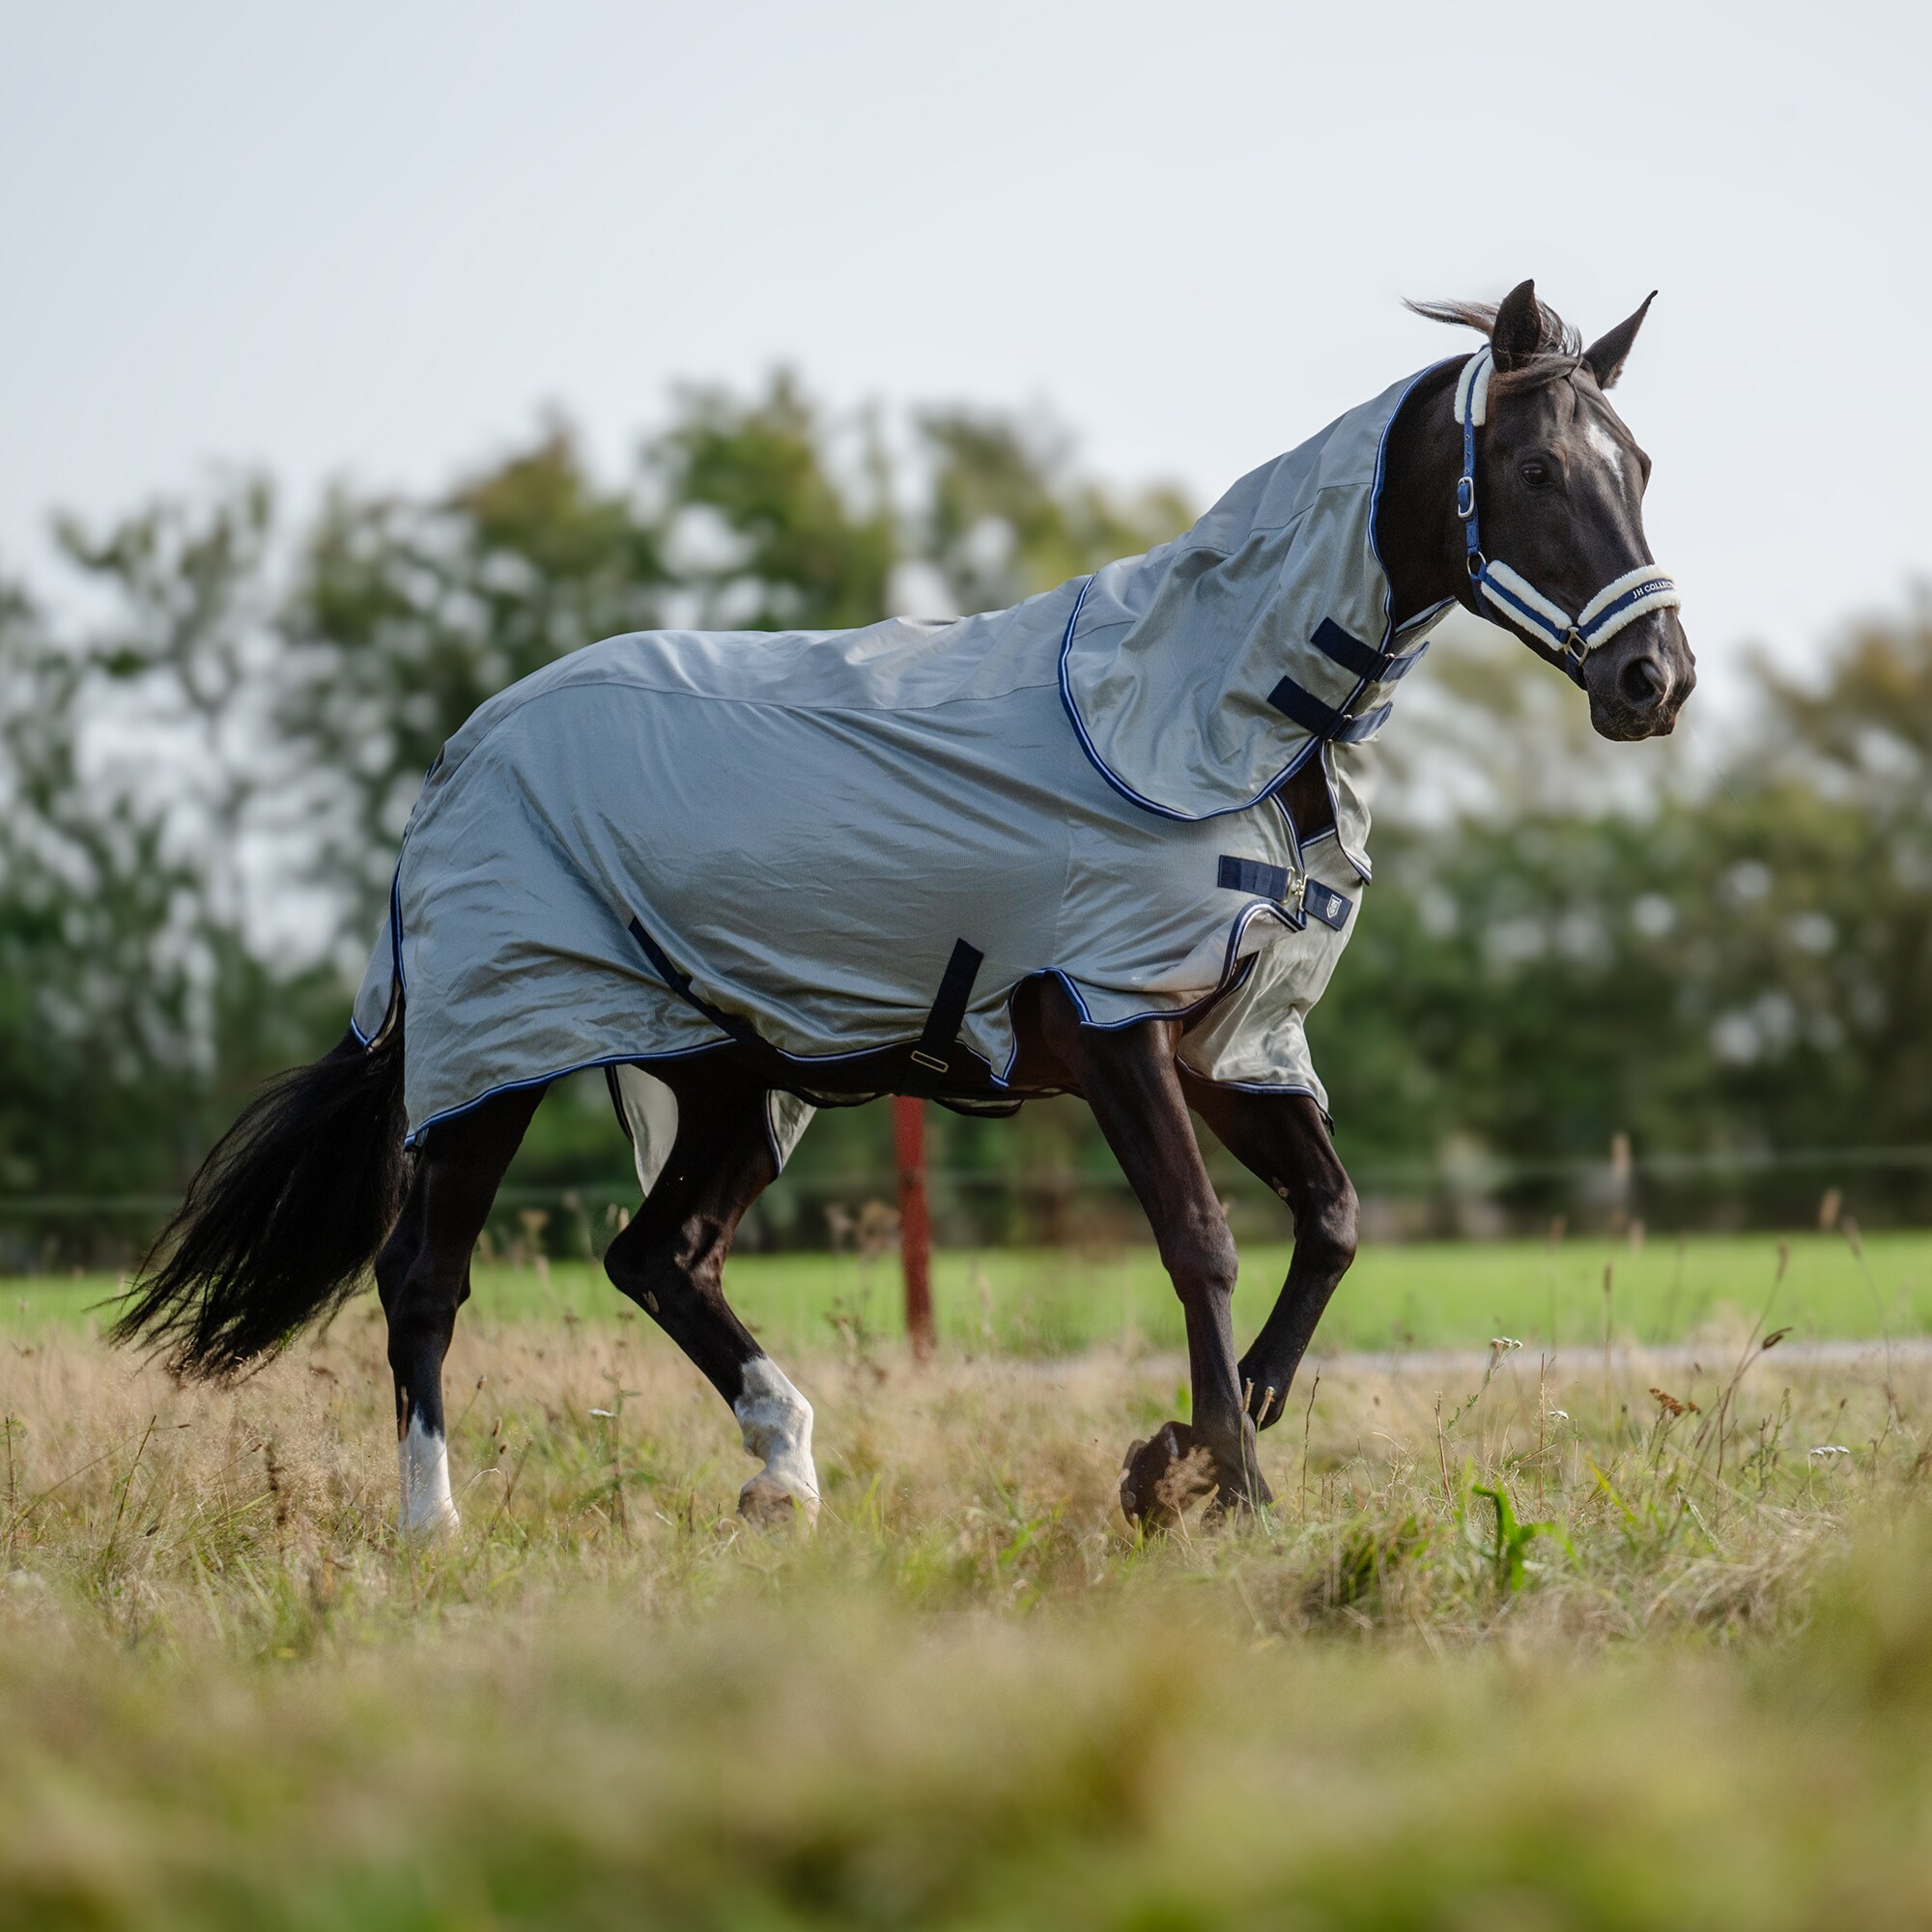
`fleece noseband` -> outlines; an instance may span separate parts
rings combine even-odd
[[[1466,568],[1474,587],[1507,617],[1556,653],[1564,669],[1580,687],[1583,662],[1589,651],[1651,610],[1679,607],[1681,599],[1673,579],[1653,563],[1641,563],[1602,586],[1574,618],[1507,563],[1486,559],[1481,548],[1475,492],[1475,432],[1485,421],[1494,355],[1487,344],[1468,360],[1458,383],[1454,402],[1456,417],[1463,430],[1463,465],[1457,492],[1457,513],[1464,525]]]

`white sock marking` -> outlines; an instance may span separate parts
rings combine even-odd
[[[763,1471],[795,1499],[809,1520],[816,1520],[819,1498],[811,1447],[813,1413],[809,1403],[769,1357],[757,1355],[744,1366],[742,1391],[734,1408],[747,1453],[764,1463]]]
[[[399,1442],[398,1455],[401,1500],[400,1522],[405,1536],[433,1536],[455,1530],[460,1522],[452,1497],[445,1437],[427,1429],[418,1414],[412,1414],[407,1431]]]

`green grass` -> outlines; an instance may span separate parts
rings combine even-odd
[[[1606,1321],[1617,1339],[1654,1344],[1693,1338],[1713,1326],[1747,1325],[1771,1301],[1770,1326],[1790,1326],[1800,1339],[1901,1337],[1932,1334],[1932,1232],[1866,1236],[1860,1253],[1839,1236],[1654,1237],[1643,1245],[1573,1238],[1552,1249],[1544,1242],[1372,1245],[1363,1252],[1321,1322],[1316,1351],[1480,1348],[1505,1334],[1537,1349],[1601,1345]],[[938,1254],[934,1296],[942,1334],[960,1347],[1054,1355],[1101,1342],[1181,1348],[1179,1309],[1151,1246],[1099,1254],[1007,1250]],[[776,1351],[829,1343],[837,1323],[890,1339],[900,1333],[902,1299],[896,1256],[742,1255],[730,1263],[726,1287],[736,1309]],[[469,1320],[572,1315],[602,1323],[627,1307],[595,1264],[564,1263],[547,1270],[478,1265]],[[107,1278],[0,1280],[0,1326],[84,1326],[117,1283]],[[1291,1251],[1283,1244],[1245,1245],[1236,1313],[1241,1334],[1252,1334],[1277,1293]],[[1778,1282],[1780,1245],[1789,1252]]]

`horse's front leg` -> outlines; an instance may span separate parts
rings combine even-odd
[[[1320,1107],[1308,1095],[1257,1094],[1214,1086],[1182,1071],[1185,1097],[1226,1148],[1288,1204],[1293,1220],[1295,1248],[1278,1302],[1238,1367],[1249,1416],[1264,1430],[1285,1414],[1289,1390],[1321,1315],[1356,1252],[1358,1217],[1356,1194],[1336,1153]]]
[[[1203,1451],[1219,1507],[1249,1506],[1272,1499],[1256,1464],[1254,1426],[1243,1408],[1232,1326],[1232,1300],[1236,1271],[1236,1247],[1195,1139],[1175,1060],[1179,1024],[1157,1019],[1111,1033],[1084,1027],[1070,999],[1055,981],[1042,993],[1041,1019],[1046,1042],[1088,1102],[1146,1213],[1185,1315],[1192,1390],[1192,1425],[1168,1424],[1150,1444],[1131,1450],[1122,1488],[1122,1507],[1137,1520],[1167,1520],[1185,1499],[1186,1463]]]

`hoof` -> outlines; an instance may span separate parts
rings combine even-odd
[[[432,1546],[455,1540],[461,1527],[461,1520],[453,1504],[444,1503],[439,1507],[430,1507],[414,1520],[404,1519],[399,1525],[402,1536],[408,1541],[420,1546]]]
[[[738,1500],[738,1513],[748,1521],[760,1527],[773,1528],[787,1527],[800,1522],[809,1528],[815,1524],[817,1510],[816,1498],[802,1500],[768,1474],[761,1472],[744,1485]]]
[[[1150,1439],[1131,1444],[1124,1461],[1120,1489],[1122,1507],[1128,1521],[1149,1530],[1170,1530],[1178,1526],[1188,1509],[1217,1489],[1212,1461],[1207,1449],[1195,1444],[1189,1424],[1170,1421]]]
[[[1224,1486],[1218,1489],[1203,1517],[1204,1524],[1217,1527],[1228,1523],[1252,1521],[1260,1509],[1272,1505],[1274,1499],[1270,1489],[1257,1471],[1253,1473],[1251,1490]]]

